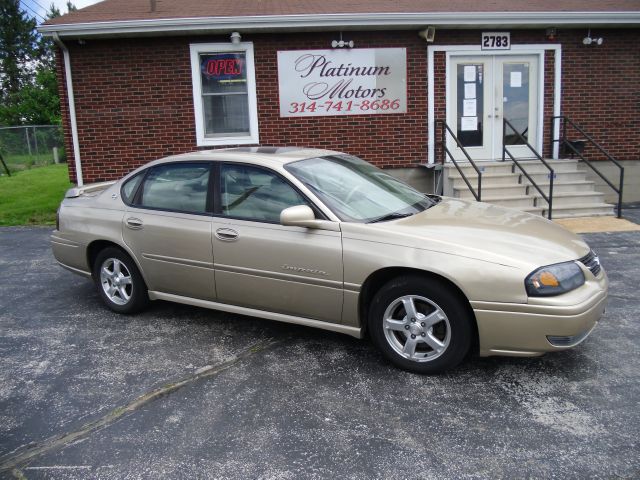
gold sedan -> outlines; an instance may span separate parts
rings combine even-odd
[[[481,356],[498,355],[531,356],[576,346],[589,335],[604,311],[609,283],[597,257],[579,237],[542,218],[511,209],[422,194],[359,158],[338,152],[311,149],[256,147],[206,151],[169,157],[149,163],[120,180],[70,189],[59,208],[57,228],[51,237],[53,252],[61,266],[93,279],[106,306],[119,313],[134,313],[158,299],[326,329],[362,338],[366,331],[388,360],[401,368],[422,373],[434,373],[456,365],[474,348]]]

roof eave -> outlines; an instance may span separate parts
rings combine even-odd
[[[133,36],[175,32],[223,33],[232,30],[259,31],[294,31],[303,29],[406,28],[418,27],[425,25],[454,28],[468,28],[492,26],[510,27],[579,26],[607,26],[628,27],[640,25],[640,11],[616,12],[488,12],[432,13],[383,13],[251,16],[179,18],[158,19],[41,25],[38,29],[44,36],[51,36],[56,31],[61,37],[120,36]]]

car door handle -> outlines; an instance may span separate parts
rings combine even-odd
[[[238,236],[238,232],[232,229],[228,228],[220,228],[216,230],[215,234],[216,238],[217,238],[222,241],[233,241],[237,240]]]
[[[141,229],[143,228],[143,224],[142,220],[139,219],[134,217],[131,217],[126,219],[126,226],[131,229]]]

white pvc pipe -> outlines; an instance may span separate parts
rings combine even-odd
[[[57,32],[53,32],[53,38],[56,43],[61,49],[63,53],[65,72],[68,103],[70,122],[71,126],[75,165],[77,183],[78,187],[83,185],[83,180],[81,164],[80,149],[78,136],[76,115],[72,79],[70,59],[69,52],[66,46],[61,40]]]

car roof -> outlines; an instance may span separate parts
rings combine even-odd
[[[211,160],[248,163],[267,166],[281,165],[303,159],[323,156],[341,154],[338,152],[329,150],[297,147],[283,147],[258,146],[254,147],[243,147],[209,150],[204,150],[162,158],[152,163],[160,163],[178,161],[196,161]]]

